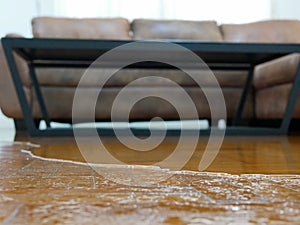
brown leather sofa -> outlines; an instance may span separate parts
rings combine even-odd
[[[217,42],[285,42],[296,43],[300,42],[300,21],[265,21],[247,24],[227,24],[219,25],[213,21],[174,21],[137,19],[130,22],[122,18],[98,19],[79,19],[39,17],[32,20],[32,27],[33,37],[42,38],[46,37],[57,38],[100,39],[142,40],[147,39],[174,39],[195,40]],[[278,119],[282,118],[288,96],[299,60],[299,55],[294,54],[258,66],[255,71],[253,90],[247,100],[243,116],[247,118],[270,119]],[[105,85],[100,101],[97,103],[95,116],[97,120],[108,120],[110,116],[110,110],[114,99],[123,86],[141,76],[157,76],[157,79],[150,78],[145,82],[138,82],[131,88],[126,97],[130,98],[146,90],[153,93],[165,92],[172,95],[173,91],[160,77],[169,78],[183,87],[195,102],[200,118],[210,118],[210,110],[202,90],[187,76],[182,72],[177,70],[153,69],[149,70],[139,69],[123,69],[116,74]],[[77,85],[84,71],[83,69],[57,68],[37,69],[37,74],[50,116],[55,121],[70,121],[72,114],[72,102]],[[247,74],[242,71],[213,71],[224,93],[228,119],[233,118]],[[12,81],[2,49],[0,49],[0,105],[4,114],[18,121],[23,118]],[[134,120],[150,119],[157,116],[167,119],[175,119],[179,116],[173,106],[165,101],[154,98],[148,98],[135,105],[130,114],[130,118]],[[40,119],[41,115],[28,73],[28,69],[22,60],[18,57],[18,65],[22,78],[24,87],[34,118]],[[82,117],[85,118],[84,103],[89,102],[89,95],[97,90],[94,84],[99,82],[98,73],[86,80],[81,90],[83,106]],[[211,94],[217,93],[210,74],[203,74],[201,81]],[[300,118],[300,105],[299,101],[293,118]]]

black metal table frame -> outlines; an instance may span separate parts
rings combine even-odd
[[[31,57],[24,49],[34,52],[35,49],[55,49],[96,50],[107,51],[122,45],[134,41],[100,40],[86,40],[64,39],[42,39],[34,38],[30,39],[22,38],[2,38],[2,44],[13,80],[28,132],[32,136],[73,136],[73,128],[52,128],[50,124],[51,120],[49,116],[35,72],[35,67],[50,67],[69,66],[76,67],[89,66],[85,64],[74,62],[70,65],[62,63],[56,64],[57,60],[52,62],[48,58],[46,63]],[[232,62],[228,68],[228,63],[223,65],[221,61],[218,64],[212,65],[206,62],[212,69],[248,70],[249,72],[233,123],[233,126],[226,128],[225,135],[282,135],[287,134],[291,120],[300,87],[300,67],[298,67],[284,116],[278,128],[254,127],[242,127],[236,126],[238,121],[241,117],[247,96],[252,84],[253,74],[255,66],[264,62],[293,53],[300,53],[300,44],[277,44],[255,43],[222,43],[186,41],[169,41],[172,43],[178,44],[192,51],[197,54],[201,54],[202,52],[216,54],[239,54],[247,56],[251,56],[257,54],[266,54],[269,56],[257,60],[253,60],[246,65]],[[27,62],[31,79],[43,118],[46,123],[47,128],[42,130],[36,125],[26,98],[17,64],[13,52],[17,53]],[[112,129],[99,129],[98,134],[104,136],[111,136],[116,135]],[[150,130],[144,129],[131,129],[135,135],[148,135]],[[167,130],[167,135],[171,136],[180,134],[180,130]],[[201,134],[206,135],[210,134],[210,129],[205,130],[201,130]]]

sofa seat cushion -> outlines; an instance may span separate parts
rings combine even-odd
[[[65,38],[88,39],[117,39],[124,40],[130,39],[130,25],[127,19],[121,18],[103,18],[87,19],[65,18],[41,17],[37,17],[32,20],[32,28],[33,36],[37,38]]]
[[[173,39],[190,40],[213,41],[222,41],[222,36],[218,26],[215,21],[200,21],[166,20],[161,20],[139,19],[135,19],[132,23],[133,38],[138,40],[143,39]]]
[[[84,80],[81,81],[81,86],[90,87],[94,87],[104,85],[107,87],[117,87],[124,86],[135,80],[134,86],[170,86],[170,83],[165,81],[164,77],[171,80],[182,86],[199,86],[190,76],[183,72],[178,70],[158,69],[123,69],[116,73],[106,81],[103,76],[104,72],[110,74],[112,70],[110,69],[95,69],[93,70],[89,70],[88,76],[86,76]],[[50,68],[48,69],[37,69],[38,79],[42,86],[63,86],[76,87],[85,72],[85,69],[69,69],[71,68],[57,69]],[[215,79],[211,74],[209,71],[202,71],[201,73],[191,70],[191,74],[197,75],[197,81],[201,83],[204,87],[215,87],[216,85],[215,78],[218,82],[221,87],[243,87],[247,73],[240,71],[214,71]]]
[[[221,29],[223,34],[224,41],[231,42],[245,42],[268,43],[300,43],[300,21],[294,20],[272,20],[270,21],[264,21],[256,22],[245,24],[225,24],[221,25]]]
[[[97,88],[81,88],[77,89],[74,87],[59,88],[61,87],[42,87],[43,96],[45,97],[46,105],[51,118],[56,119],[68,119],[72,118],[72,107],[75,91],[77,91],[77,100],[82,104],[78,113],[78,114],[83,121],[88,121],[88,115],[90,115],[91,106],[95,106],[95,114],[95,118],[99,120],[109,120],[111,117],[111,109],[117,95],[120,92],[121,88],[107,88],[102,90],[95,105],[91,96],[95,96],[100,90]],[[172,104],[165,100],[154,97],[148,97],[150,98],[145,98],[135,104],[130,111],[130,115],[131,119],[151,119],[157,116],[167,119],[178,119],[178,113]],[[141,92],[147,93],[148,96],[167,95],[173,96],[184,104],[187,103],[183,97],[178,93],[178,90],[170,87],[131,87],[124,93],[124,97],[128,99],[136,96],[140,96]],[[209,106],[207,102],[206,97],[201,89],[196,87],[186,87],[185,90],[188,93],[195,104],[200,118],[210,118],[211,114]],[[229,88],[223,90],[226,105],[227,115],[231,119],[234,115],[242,92],[242,88]],[[129,106],[126,101],[117,105],[118,112],[117,119],[122,120],[126,119],[123,114]],[[217,103],[223,99],[218,98],[219,89],[213,87],[205,89],[205,92],[216,99],[215,105],[223,105]],[[246,103],[244,117],[253,117],[251,97],[249,97]],[[41,117],[39,107],[36,101],[32,104],[32,112],[35,117]],[[194,119],[190,111],[190,107],[185,107],[184,119]]]

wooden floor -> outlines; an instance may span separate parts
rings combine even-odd
[[[109,162],[104,159],[92,163],[102,163],[93,166],[86,165],[84,156],[73,139],[61,138],[49,139],[45,138],[31,139],[18,136],[15,143],[0,143],[0,222],[5,225],[10,224],[300,224],[300,136],[278,137],[232,137],[226,138],[220,150],[212,162],[205,171],[198,171],[201,160],[205,155],[206,140],[200,140],[192,156],[182,167],[180,171],[173,170],[176,166],[176,162],[171,162],[163,168],[156,167],[157,162],[164,161],[172,153],[178,141],[175,137],[167,139],[153,151],[143,153],[134,151],[125,147],[112,138],[106,138],[104,142],[107,151],[122,163],[118,165],[102,165]],[[92,150],[95,143],[89,142],[85,147]],[[186,148],[181,150],[182,158],[189,147],[188,142]]]

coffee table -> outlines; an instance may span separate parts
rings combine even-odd
[[[53,128],[50,123],[51,121],[40,88],[35,72],[35,68],[42,67],[87,67],[101,55],[110,50],[128,43],[132,43],[135,41],[111,40],[88,40],[66,39],[32,38],[2,38],[2,43],[17,93],[29,134],[33,136],[68,136],[73,135],[73,128]],[[295,80],[281,125],[277,128],[255,127],[244,127],[238,126],[238,122],[242,114],[246,99],[252,83],[253,73],[255,66],[262,63],[293,53],[300,53],[300,44],[281,44],[259,43],[235,43],[213,42],[183,41],[171,40],[166,42],[176,44],[186,48],[198,55],[212,69],[235,70],[248,70],[248,75],[235,117],[233,121],[233,126],[226,128],[225,135],[278,135],[287,134],[289,127],[300,86],[300,68],[298,68]],[[26,99],[20,76],[13,53],[15,52],[25,59],[28,65],[32,81],[43,117],[42,119],[46,122],[47,128],[42,130],[37,127],[34,122],[29,105]],[[149,51],[157,51],[156,54],[160,54],[159,50],[155,50],[152,46],[158,43],[155,41],[145,41],[142,48],[131,50],[130,54],[139,54]],[[157,62],[141,62],[141,63],[130,65],[129,68],[166,68],[171,66]],[[105,136],[115,135],[113,129],[100,129],[99,134]],[[122,59],[117,59],[106,63],[108,67],[115,67],[121,64]],[[147,135],[150,131],[146,129],[132,130],[135,135]],[[167,130],[167,135],[179,135],[181,130]],[[210,129],[201,131],[201,135],[210,134]]]

